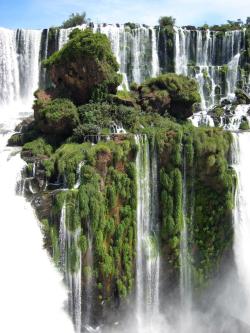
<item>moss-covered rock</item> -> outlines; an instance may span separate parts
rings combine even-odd
[[[53,54],[50,58],[45,61],[45,65],[49,70],[52,82],[54,83],[60,97],[69,97],[78,105],[88,102],[91,98],[98,99],[103,97],[108,93],[116,93],[117,88],[121,82],[121,76],[117,72],[119,68],[114,56],[112,54],[110,42],[106,36],[100,33],[94,33],[89,29],[82,31],[75,29],[72,33],[69,42],[59,51]]]
[[[46,101],[46,102],[39,100],[36,103],[34,115],[37,129],[42,133],[48,135],[57,135],[63,137],[67,137],[72,134],[73,130],[79,122],[79,120],[76,106],[69,100],[65,99],[56,99],[54,100]]]
[[[181,75],[170,73],[159,76],[159,77],[148,80],[138,88],[138,102],[144,111],[149,112],[156,112],[162,115],[169,115],[181,120],[187,119],[189,117],[193,114],[193,104],[200,102],[200,97],[197,84],[194,80]]]

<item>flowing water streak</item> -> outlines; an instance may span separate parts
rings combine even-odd
[[[81,253],[78,247],[79,238],[82,230],[78,227],[74,232],[68,230],[67,221],[67,205],[65,200],[62,208],[60,221],[59,240],[61,259],[61,264],[62,270],[64,274],[65,281],[69,289],[69,295],[68,308],[69,312],[73,319],[74,324],[76,333],[81,333],[81,303],[82,299],[81,284],[82,277],[81,273],[82,269],[81,260]],[[78,264],[76,268],[72,273],[71,252],[75,247]]]
[[[159,246],[160,248],[159,239],[160,228],[159,223],[159,190],[158,185],[159,181],[158,176],[158,156],[156,144],[154,141],[152,156],[151,157],[151,169],[150,167],[151,173],[151,219],[150,224],[151,224],[150,228],[152,233],[154,237],[154,253],[152,257],[153,262],[151,262],[151,269],[153,277],[153,286],[152,290],[153,306],[153,314],[156,319],[160,312],[160,299],[159,295],[160,285],[160,259]]]
[[[156,29],[152,27],[151,29],[152,37],[152,63],[151,67],[152,67],[151,73],[151,77],[157,77],[160,73],[159,59],[158,54],[158,44],[157,42],[158,38],[157,34]]]
[[[85,163],[84,161],[81,161],[78,166],[77,169],[76,175],[77,177],[76,184],[75,182],[74,188],[77,189],[80,187],[81,183],[81,170]]]
[[[152,209],[158,199],[157,188],[157,183],[158,171],[156,150],[153,155],[152,168],[152,175],[150,172],[150,158],[149,145],[147,137],[142,135],[137,135],[135,139],[138,146],[138,151],[136,160],[137,176],[137,246],[136,269],[136,298],[137,332],[154,332],[154,322],[159,311],[159,269],[160,261],[157,244],[158,240],[157,229],[157,219],[158,215],[157,206]]]
[[[19,83],[19,70],[17,57],[16,42],[16,32],[11,30],[0,28],[0,88],[1,86],[0,93],[0,103],[7,105],[11,102],[16,101],[19,96],[19,92],[20,88]]]
[[[201,97],[201,109],[204,111],[201,115],[214,105],[219,97],[232,99],[237,85],[239,60],[244,38],[244,32],[240,31],[227,31],[223,36],[216,32],[208,30],[204,31],[200,30],[191,31],[184,28],[179,28],[175,27],[175,73],[186,75],[193,77],[197,80]],[[221,74],[225,69],[224,65],[228,65],[225,79]],[[221,96],[216,94],[216,90],[220,90]],[[205,122],[209,121],[205,116]]]
[[[243,133],[234,134],[233,159],[234,165],[238,178],[238,184],[236,194],[236,198],[234,214],[234,254],[239,280],[244,291],[245,303],[241,310],[241,319],[250,324],[249,314],[250,312],[250,260],[249,262],[250,244],[249,240],[250,238],[250,180],[249,173],[250,157],[249,153],[250,137],[250,132]]]

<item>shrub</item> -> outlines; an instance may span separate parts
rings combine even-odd
[[[116,93],[116,89],[120,84],[122,79],[121,75],[117,73],[119,66],[112,52],[110,41],[106,35],[99,33],[95,33],[90,29],[83,30],[76,29],[72,33],[69,41],[60,51],[56,52],[43,63],[49,70],[52,82],[54,83],[59,93],[62,92],[62,97],[70,97],[78,105],[88,102],[92,98],[98,99],[103,98],[109,93]]]
[[[28,152],[34,156],[45,155],[45,156],[49,156],[52,154],[53,148],[48,144],[46,142],[43,138],[39,138],[39,139],[26,143],[23,147],[22,154],[23,155],[27,152]]]
[[[66,99],[56,99],[51,101],[36,109],[34,114],[37,128],[44,134],[55,135],[66,137],[72,134],[73,128],[76,127],[79,121],[77,110],[75,106],[70,100]]]
[[[184,76],[171,73],[168,73],[148,80],[139,87],[139,94],[140,92],[139,102],[144,110],[148,112],[157,112],[162,115],[167,115],[168,113],[172,116],[180,120],[186,119],[192,115],[193,111],[193,104],[200,102],[200,97],[197,84],[194,80]]]
[[[61,27],[62,28],[66,29],[87,23],[88,20],[86,18],[86,12],[82,12],[84,13],[72,13],[69,18],[65,21],[63,23]]]

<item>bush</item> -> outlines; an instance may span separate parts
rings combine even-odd
[[[86,18],[86,12],[82,12],[84,13],[72,13],[69,18],[65,21],[63,23],[61,27],[60,28],[68,29],[69,28],[74,27],[87,23],[88,20]]]
[[[167,26],[173,27],[175,25],[176,19],[171,16],[162,16],[164,17],[160,17],[159,22],[160,27],[169,27]]]
[[[51,101],[36,109],[34,114],[37,128],[44,134],[57,135],[65,137],[71,135],[73,130],[77,125],[79,121],[77,110],[75,106],[70,100],[66,99],[56,99]]]
[[[139,87],[140,98],[139,102],[144,110],[148,112],[157,112],[162,115],[167,115],[168,113],[172,116],[179,120],[183,120],[191,116],[193,112],[193,104],[200,102],[200,97],[197,84],[194,80],[189,78],[182,75],[178,75],[173,73],[168,73],[148,80]]]
[[[114,122],[118,125],[122,125],[125,129],[129,129],[133,128],[138,124],[139,118],[139,113],[137,109],[123,105],[119,105],[104,103],[89,103],[91,104],[86,104],[79,107],[78,111],[81,123],[85,126],[89,125],[90,129],[93,128],[101,128],[99,129],[109,128]]]
[[[34,156],[44,155],[42,156],[49,156],[51,155],[53,150],[51,146],[45,142],[46,141],[42,138],[37,139],[28,143],[27,143],[23,146],[22,155],[25,155],[27,151],[28,153]]]
[[[117,73],[119,66],[112,52],[110,41],[106,35],[99,33],[95,33],[90,29],[83,30],[76,29],[71,33],[71,37],[67,44],[59,51],[54,53],[51,57],[44,61],[44,65],[49,69],[51,79],[59,92],[62,91],[62,97],[70,97],[78,105],[85,103],[94,98],[97,99],[103,98],[109,93],[115,93],[122,80],[122,76]]]

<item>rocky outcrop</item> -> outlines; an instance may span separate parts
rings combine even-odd
[[[119,67],[112,53],[110,43],[107,37],[99,33],[94,33],[90,30],[81,31],[76,29],[72,34],[70,40],[62,50],[52,55],[45,63],[49,70],[51,79],[55,86],[59,96],[70,98],[77,106],[87,102],[91,99],[100,97],[106,93],[116,93],[117,88],[121,82],[121,75],[117,73]]]
[[[156,112],[163,116],[169,115],[179,120],[184,120],[190,117],[193,113],[193,105],[200,102],[200,96],[198,90],[197,83],[193,80],[181,75],[170,73],[169,74],[165,74],[147,81],[142,85],[138,87],[138,102],[143,110],[147,112]]]

